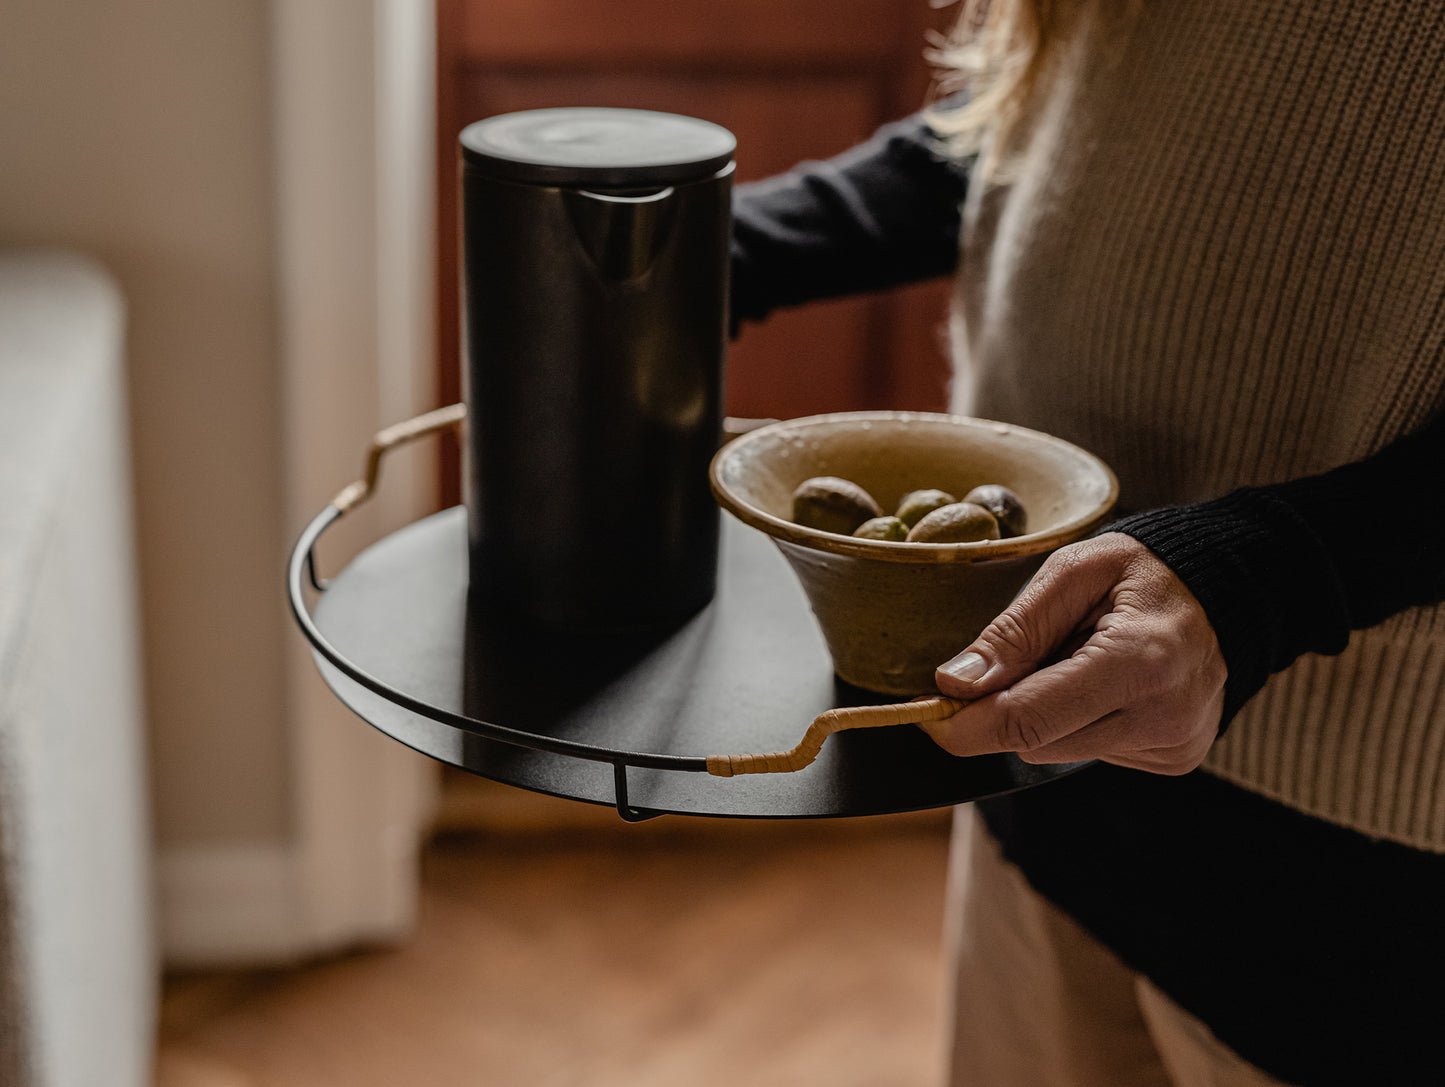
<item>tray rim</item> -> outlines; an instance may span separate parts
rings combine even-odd
[[[334,578],[323,582],[316,574],[315,550],[318,540],[346,511],[333,503],[316,515],[299,536],[287,564],[288,601],[292,614],[316,657],[319,670],[335,696],[359,718],[389,738],[419,753],[481,776],[491,775],[409,742],[362,712],[320,665],[323,661],[341,676],[397,708],[457,732],[562,759],[578,759],[612,766],[612,806],[629,822],[667,814],[730,818],[819,818],[860,816],[877,812],[709,812],[635,807],[630,800],[628,769],[708,774],[708,757],[609,748],[483,720],[436,705],[387,683],[349,659],[324,633],[306,602],[306,586],[323,595]],[[1071,775],[1094,761],[1040,766],[1022,763],[1015,754],[978,757],[1021,763],[1023,780],[1013,787],[989,792],[990,797],[1031,787]],[[401,533],[424,530],[424,524],[458,517],[462,507],[450,507],[404,526],[369,545],[366,551]],[[537,787],[498,777],[505,784],[566,799],[609,806],[605,799]],[[923,810],[965,802],[976,798],[960,798],[940,804],[929,801],[889,811]]]

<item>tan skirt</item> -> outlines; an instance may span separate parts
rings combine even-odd
[[[999,848],[969,805],[956,809],[950,862],[946,935],[951,999],[947,1020],[950,1033],[948,1061],[951,1087],[1283,1087],[1283,1083],[1250,1065],[1217,1040],[1203,1023],[1183,1010],[1029,886],[1021,872],[1002,858]]]

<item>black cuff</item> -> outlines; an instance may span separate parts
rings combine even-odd
[[[1291,507],[1261,488],[1246,488],[1198,505],[1160,509],[1129,516],[1109,526],[1139,540],[1169,566],[1201,604],[1217,636],[1228,671],[1221,731],[1275,671],[1280,671],[1305,652],[1336,654],[1349,642],[1350,616],[1345,593],[1329,554],[1309,524]]]

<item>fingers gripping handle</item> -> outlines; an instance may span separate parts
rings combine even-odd
[[[797,746],[789,751],[776,753],[711,756],[707,757],[707,770],[711,775],[726,777],[748,774],[796,772],[811,764],[819,753],[827,737],[837,732],[855,728],[881,727],[946,719],[961,710],[966,703],[959,700],[938,696],[897,704],[831,709],[816,717]]]

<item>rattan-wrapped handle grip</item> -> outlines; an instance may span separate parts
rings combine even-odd
[[[714,776],[728,777],[745,774],[785,773],[799,771],[814,762],[828,736],[847,729],[889,726],[947,719],[964,707],[965,702],[942,696],[936,696],[903,703],[873,706],[839,708],[826,711],[814,719],[799,744],[787,752],[717,756],[707,757],[707,771]]]
[[[408,420],[390,426],[376,433],[368,450],[363,478],[350,484],[335,496],[331,504],[344,514],[368,499],[376,486],[383,457],[393,448],[445,428],[458,427],[466,420],[467,408],[463,402],[434,410]]]

